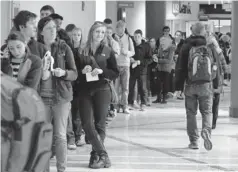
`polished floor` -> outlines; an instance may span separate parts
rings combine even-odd
[[[230,118],[228,114],[229,104],[229,87],[225,87],[225,93],[221,97],[220,116],[218,120],[217,128],[212,132],[213,149],[207,153],[203,146],[203,140],[200,138],[200,150],[191,150],[187,148],[189,142],[186,132],[186,122],[184,105],[184,101],[173,99],[166,105],[157,104],[147,108],[146,112],[132,111],[132,115],[118,114],[114,121],[111,123],[107,131],[107,138],[105,143],[112,163],[112,167],[108,169],[93,170],[88,168],[89,153],[91,149],[90,145],[86,145],[82,147],[77,148],[77,151],[68,151],[68,163],[67,172],[89,172],[93,171],[106,172],[144,172],[187,171],[238,171],[238,119]],[[55,163],[55,158],[51,162],[51,171],[56,172]],[[198,115],[199,126],[201,129],[201,114]]]

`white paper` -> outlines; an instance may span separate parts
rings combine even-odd
[[[132,64],[132,68],[133,70],[136,66],[137,68],[137,63],[136,62]]]
[[[94,76],[92,76],[92,72],[88,72],[90,73],[86,73],[86,78],[87,82],[98,81],[99,79],[98,75]]]

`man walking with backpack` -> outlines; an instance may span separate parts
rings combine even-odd
[[[179,85],[186,82],[185,87],[185,103],[187,119],[187,133],[189,137],[190,142],[189,147],[191,149],[199,149],[198,144],[199,134],[197,126],[197,122],[196,118],[198,106],[202,116],[202,128],[201,135],[204,140],[204,146],[207,151],[212,149],[211,135],[212,123],[212,110],[213,88],[212,81],[218,67],[214,64],[214,60],[211,49],[207,47],[207,44],[205,36],[205,27],[202,23],[198,22],[192,26],[192,34],[185,42],[181,49],[179,56],[178,76],[178,80],[181,81]]]

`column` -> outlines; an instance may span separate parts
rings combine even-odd
[[[238,29],[238,2],[236,1],[232,1],[232,54],[231,73],[231,88],[230,107],[230,117],[237,118],[238,118],[238,77],[236,76],[238,73],[238,58],[237,56],[238,52],[238,48],[236,47],[238,44],[238,34],[236,34]]]
[[[164,27],[166,18],[166,1],[146,1],[146,37],[155,37],[156,39],[162,35],[162,28]]]
[[[96,16],[95,17],[96,21],[101,21],[103,22],[106,17],[106,1],[104,0],[96,0],[96,14],[95,12]]]

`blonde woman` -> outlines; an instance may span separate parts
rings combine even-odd
[[[80,146],[84,145],[84,141],[82,139],[83,132],[82,125],[79,113],[78,97],[77,95],[80,88],[78,87],[77,86],[76,82],[75,82],[72,83],[73,87],[73,99],[71,103],[72,107],[71,109],[72,117],[72,121],[73,129],[75,137],[75,142],[76,146]],[[74,55],[75,63],[77,64],[78,62],[79,56],[82,51],[83,46],[82,39],[82,32],[81,28],[75,27],[72,31],[72,46],[73,44],[72,50]],[[86,137],[85,138],[86,143],[88,143]]]
[[[106,27],[104,23],[100,22],[95,22],[90,29],[88,36],[88,39],[82,53],[79,57],[79,60],[77,64],[78,73],[79,73],[77,85],[80,89],[78,94],[79,102],[79,112],[82,120],[83,128],[88,139],[92,146],[92,150],[89,165],[90,168],[98,169],[99,168],[107,168],[111,166],[111,163],[108,156],[106,149],[104,145],[105,136],[106,121],[106,117],[108,110],[109,105],[112,97],[110,88],[109,84],[107,80],[113,80],[117,78],[119,74],[116,61],[114,52],[106,44]]]

